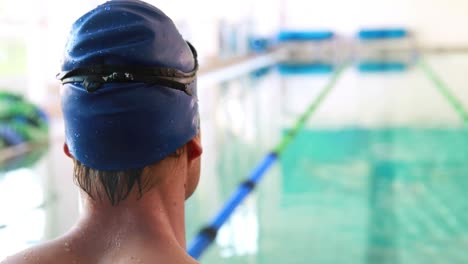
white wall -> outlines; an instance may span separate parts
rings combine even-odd
[[[468,23],[468,0],[319,0],[281,0],[283,4],[282,12],[284,17],[282,26],[286,28],[317,29],[331,29],[344,34],[351,35],[361,27],[378,26],[405,26],[413,30],[416,34],[418,42],[425,47],[458,47],[463,46],[468,48],[468,31],[466,27]]]
[[[176,23],[184,36],[193,42],[198,50],[202,64],[210,58],[219,56],[220,36],[223,25],[230,30],[239,30],[239,34],[253,33],[266,36],[274,35],[278,28],[314,29],[321,28],[331,29],[351,37],[361,26],[406,26],[414,30],[420,45],[426,47],[468,47],[468,32],[465,28],[468,23],[468,0],[293,0],[244,0],[228,1],[206,0],[193,1],[185,0],[145,0],[166,12]],[[60,63],[67,35],[71,25],[78,17],[106,0],[0,0],[0,40],[17,38],[27,46],[27,64],[21,76],[9,76],[0,72],[0,87],[20,92],[37,102],[47,101],[50,95],[57,94],[58,84],[54,77],[60,68]],[[0,60],[4,51],[0,49]]]

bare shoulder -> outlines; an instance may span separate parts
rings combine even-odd
[[[199,264],[187,254],[181,254],[177,251],[165,250],[166,251],[154,250],[158,247],[150,247],[139,244],[127,244],[121,247],[110,248],[103,250],[102,245],[93,244],[88,238],[85,244],[89,245],[89,248],[84,248],[80,242],[69,237],[63,237],[25,250],[7,258],[1,264],[83,264],[102,263],[109,264],[132,263],[148,264],[155,263],[193,264]]]
[[[60,246],[60,240],[54,240],[42,244],[37,246],[32,247],[22,251],[12,256],[8,257],[0,263],[1,264],[35,264],[48,263],[52,264],[59,263],[73,263],[67,253],[66,246]]]

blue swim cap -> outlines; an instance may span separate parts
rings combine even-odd
[[[86,166],[101,170],[123,170],[141,168],[163,159],[184,145],[198,133],[199,123],[196,84],[196,72],[198,68],[195,49],[183,39],[172,21],[160,10],[146,3],[135,0],[114,0],[97,7],[77,20],[73,26],[66,47],[62,71],[57,77],[63,82],[62,99],[62,107],[64,116],[66,141],[72,155]]]

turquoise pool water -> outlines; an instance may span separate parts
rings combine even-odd
[[[468,203],[464,197],[468,182],[468,128],[461,115],[418,67],[413,67],[408,72],[379,74],[360,74],[352,69],[348,69],[317,111],[267,175],[257,191],[235,212],[231,220],[221,230],[214,244],[201,259],[204,263],[468,263],[468,226]],[[192,238],[200,226],[208,222],[229,196],[250,171],[293,125],[297,118],[316,97],[330,77],[321,75],[277,76],[273,73],[256,81],[256,85],[237,100],[247,110],[251,99],[257,103],[258,108],[251,120],[244,121],[241,132],[232,126],[217,131],[219,160],[213,169],[215,177],[204,175],[199,191],[188,204],[188,238]],[[462,81],[461,70],[451,63],[468,63],[465,57],[432,57],[428,61],[448,85],[446,89],[468,110],[468,94]],[[238,80],[225,85],[224,89],[243,89],[234,85]],[[249,137],[248,129],[260,130]],[[265,103],[267,96],[274,99]],[[270,85],[276,81],[281,85]]]
[[[468,263],[468,202],[464,195],[468,186],[468,129],[460,115],[419,68],[414,67],[406,72],[378,74],[362,74],[351,68],[347,69],[336,85],[275,165],[268,172],[256,191],[241,205],[220,232],[215,242],[201,258],[202,263],[406,263]],[[282,76],[274,70],[260,76],[252,74],[219,84],[199,88],[204,153],[200,186],[195,194],[187,203],[186,223],[188,241],[211,219],[238,185],[269,150],[273,148],[329,80],[329,75],[294,75]],[[0,173],[0,259],[23,248],[57,236],[69,228],[79,214],[78,196],[71,180],[71,162],[62,155],[62,120],[53,120],[52,141],[47,153],[36,163]],[[451,93],[468,109],[468,92],[465,75],[468,59],[466,54],[428,56],[428,62],[445,81]]]
[[[468,240],[467,214],[468,204],[463,197],[468,184],[468,150],[468,130],[391,128],[374,130],[348,129],[337,131],[304,130],[281,159],[282,180],[283,186],[280,207],[285,211],[273,218],[300,228],[284,232],[283,237],[291,237],[291,244],[303,244],[306,240],[308,245],[301,253],[314,252],[317,263],[344,263],[351,259],[356,263],[417,263],[438,262],[463,263],[468,259],[465,252]]]

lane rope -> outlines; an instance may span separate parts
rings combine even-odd
[[[284,151],[303,127],[309,118],[313,115],[329,93],[335,87],[337,82],[348,65],[342,65],[334,72],[329,81],[319,94],[295,123],[292,129],[287,132],[287,133],[272,151],[267,154],[263,159],[253,170],[245,181],[240,184],[240,185],[227,201],[224,206],[212,220],[209,224],[202,228],[194,239],[189,243],[188,252],[192,257],[198,260],[204,252],[212,243],[215,239],[220,228],[226,222],[237,207],[255,188],[271,166]]]
[[[451,92],[449,88],[446,84],[438,75],[424,60],[420,59],[418,64],[426,75],[433,83],[437,88],[439,92],[443,95],[452,107],[462,119],[466,126],[468,124],[468,113],[459,99]]]

